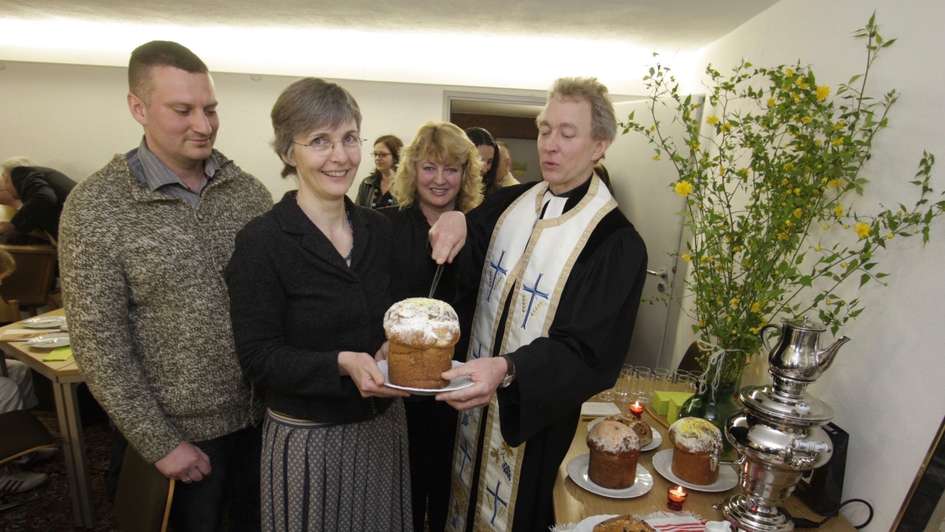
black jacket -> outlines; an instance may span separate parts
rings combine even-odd
[[[290,416],[321,422],[344,423],[368,420],[387,409],[391,400],[362,398],[351,379],[339,375],[337,356],[340,351],[364,352],[373,355],[384,341],[383,316],[389,305],[391,235],[389,222],[380,214],[345,201],[353,228],[354,244],[350,269],[328,240],[305,215],[297,204],[295,192],[289,192],[271,211],[250,222],[237,236],[235,250],[226,271],[236,349],[245,375],[262,395],[267,407]]]
[[[45,231],[58,239],[58,225],[64,202],[76,183],[71,179],[57,170],[41,167],[23,167],[14,167],[10,173],[12,185],[23,204],[11,221],[19,232],[26,233],[38,229]]]

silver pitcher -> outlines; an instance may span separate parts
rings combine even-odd
[[[783,321],[780,327],[769,325],[761,330],[762,341],[769,350],[769,369],[774,385],[745,387],[738,395],[744,409],[727,420],[725,436],[739,453],[740,494],[727,499],[721,509],[727,520],[739,530],[758,532],[793,531],[793,523],[779,510],[784,500],[792,494],[802,473],[824,465],[832,455],[832,442],[820,426],[833,418],[833,412],[830,406],[807,393],[805,389],[830,367],[839,348],[850,339],[842,336],[826,349],[819,346],[820,336],[826,329],[805,319],[801,321]],[[772,329],[781,331],[777,345],[769,348],[766,333]]]

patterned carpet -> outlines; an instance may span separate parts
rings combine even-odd
[[[108,467],[111,444],[111,433],[106,419],[100,418],[89,422],[83,429],[91,481],[93,511],[95,516],[95,528],[89,529],[74,526],[68,481],[61,453],[46,462],[29,466],[27,470],[45,473],[49,476],[48,483],[29,492],[4,498],[3,503],[18,502],[20,506],[0,513],[0,532],[36,531],[51,532],[82,530],[113,531],[111,504],[106,497],[104,479]],[[52,410],[37,409],[32,411],[56,437],[59,433],[55,414]]]

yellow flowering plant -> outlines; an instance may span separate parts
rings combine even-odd
[[[670,159],[678,177],[670,186],[673,192],[685,198],[684,221],[690,236],[679,258],[690,264],[687,289],[694,297],[694,329],[701,342],[704,368],[722,352],[714,379],[738,380],[750,354],[760,350],[760,327],[782,317],[816,316],[834,332],[864,311],[859,297],[842,297],[847,283],[882,283],[887,274],[877,269],[877,255],[891,238],[919,236],[927,243],[931,222],[945,211],[945,199],[929,185],[935,156],[924,151],[911,182],[919,198],[911,205],[861,207],[852,201],[869,182],[860,172],[870,156],[875,135],[888,125],[888,115],[899,94],[893,89],[877,99],[867,94],[868,75],[880,51],[895,43],[880,36],[874,17],[854,35],[866,41],[865,69],[834,90],[818,82],[811,68],[801,64],[758,67],[744,60],[727,75],[707,66],[706,118],[700,118],[700,101],[684,94],[667,66],[656,64],[645,78],[651,119],[646,125],[631,115],[621,125],[625,134],[632,131],[644,135],[654,148],[654,159]],[[687,132],[683,138],[671,138],[656,117],[659,106],[668,106]]]

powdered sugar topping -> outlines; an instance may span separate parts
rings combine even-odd
[[[439,300],[428,298],[409,298],[393,304],[384,315],[384,329],[389,339],[393,336],[410,337],[419,334],[424,343],[435,344],[448,344],[459,335],[459,325],[456,311],[447,303]]]
[[[639,436],[631,429],[627,426],[619,422],[605,419],[595,425],[591,430],[587,438],[589,443],[594,443],[596,447],[606,452],[615,453],[620,453],[640,449]]]

